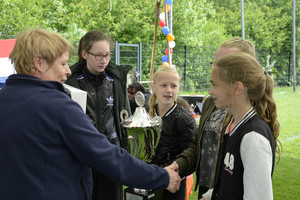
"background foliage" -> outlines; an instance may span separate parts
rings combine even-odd
[[[81,37],[85,32],[96,29],[111,33],[113,39],[121,43],[152,43],[154,26],[156,1],[150,0],[70,0],[0,0],[0,7],[1,16],[0,27],[0,36],[2,37],[15,35],[20,31],[28,27],[42,27],[57,31],[64,35],[73,43]],[[173,32],[176,37],[176,43],[180,44],[196,46],[217,46],[226,39],[241,35],[240,10],[240,0],[202,0],[198,1],[186,0],[175,1],[173,4]],[[277,51],[283,48],[291,48],[292,18],[292,1],[280,0],[254,0],[250,2],[245,1],[244,6],[245,28],[246,38],[253,40],[258,48],[272,48]],[[158,42],[165,42],[164,34],[160,34]]]
[[[80,38],[88,31],[97,29],[111,34],[113,40],[123,43],[136,44],[140,42],[153,45],[156,0],[150,0],[26,0],[0,0],[0,39],[12,38],[19,32],[29,27],[40,27],[59,32],[76,46]],[[173,34],[175,35],[176,47],[183,47],[174,53],[184,53],[184,46],[189,46],[189,57],[188,62],[178,56],[178,63],[189,62],[187,73],[192,77],[186,81],[189,90],[193,90],[200,85],[195,83],[195,79],[202,79],[206,72],[201,76],[196,76],[208,67],[207,63],[213,59],[213,54],[208,55],[205,50],[214,52],[219,45],[226,40],[233,37],[241,37],[241,0],[174,0],[173,7]],[[292,80],[287,78],[292,71],[290,60],[285,57],[292,55],[292,0],[244,0],[244,16],[245,38],[254,42],[258,51],[258,57],[263,64],[275,62],[274,66],[267,69],[276,77],[281,77],[280,84],[289,85]],[[166,43],[166,36],[159,31],[157,43],[162,45]],[[297,26],[300,20],[296,20],[298,33],[300,26]],[[300,47],[297,43],[297,50],[300,51]],[[164,52],[164,49],[159,49],[158,52]],[[298,6],[295,13],[299,13]],[[162,13],[162,1],[160,10]],[[296,69],[299,75],[300,70]],[[298,83],[300,78],[297,75]]]

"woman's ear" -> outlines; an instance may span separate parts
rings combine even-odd
[[[33,59],[34,68],[38,71],[42,71],[42,58],[39,56],[35,57]]]

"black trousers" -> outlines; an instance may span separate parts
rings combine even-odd
[[[118,183],[107,177],[101,173],[97,172],[98,171],[93,170],[93,188],[92,199],[95,200],[123,200],[123,189],[122,185]]]
[[[171,193],[167,190],[165,188],[164,193],[164,200],[185,200],[186,192],[186,176],[181,182],[181,184],[179,190],[175,193]]]
[[[198,199],[201,199],[203,194],[207,192],[209,189],[208,187],[203,186],[199,186],[198,195]]]

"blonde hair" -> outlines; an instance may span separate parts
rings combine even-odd
[[[245,40],[237,38],[233,38],[221,44],[219,48],[237,48],[241,51],[245,53],[247,53],[255,58],[256,58],[255,47],[255,46],[251,41],[247,40]]]
[[[257,60],[250,55],[246,53],[240,52],[236,52],[231,54],[226,55],[217,60],[213,65],[212,73],[216,74],[220,81],[226,85],[228,85],[239,81],[243,83],[247,90],[247,94],[248,98],[256,112],[263,120],[267,122],[273,134],[276,146],[276,151],[280,156],[281,149],[281,145],[278,139],[279,133],[279,129],[280,125],[277,119],[277,111],[276,104],[273,98],[273,88],[274,86],[272,78],[267,74],[265,72],[262,67]]]
[[[34,57],[40,56],[44,59],[51,65],[52,65],[54,61],[64,53],[68,51],[70,58],[72,54],[73,48],[71,43],[67,40],[58,34],[39,28],[34,29],[30,29],[26,31],[19,33],[16,38],[16,42],[12,52],[9,57],[14,65],[16,72],[24,74],[33,75],[36,70],[33,61]]]
[[[153,83],[151,84],[155,84],[155,83],[160,75],[164,73],[173,73],[178,76],[178,81],[180,81],[180,76],[176,69],[176,68],[171,67],[163,65],[161,65],[156,71],[153,76]],[[150,98],[148,103],[149,107],[149,115],[153,117],[155,114],[155,106],[157,102],[156,94],[154,93],[153,92]]]

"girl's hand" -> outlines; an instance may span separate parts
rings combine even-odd
[[[174,160],[173,163],[168,166],[169,168],[173,170],[177,173],[179,174],[179,166]]]

